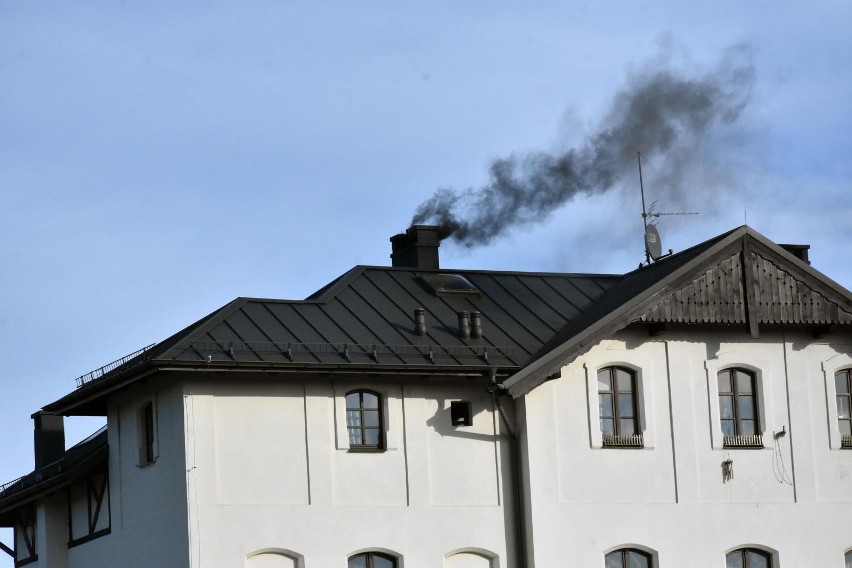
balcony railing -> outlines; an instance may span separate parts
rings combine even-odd
[[[642,434],[636,434],[632,435],[603,435],[603,447],[621,447],[640,448],[644,447],[643,436]]]
[[[756,435],[746,435],[724,436],[723,441],[724,448],[763,448],[762,435],[758,434]]]

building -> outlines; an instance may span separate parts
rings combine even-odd
[[[191,566],[410,568],[435,565],[456,568],[534,567],[833,567],[852,566],[852,535],[846,527],[852,492],[852,294],[808,265],[806,246],[778,245],[745,226],[624,275],[494,272],[439,269],[437,227],[417,226],[393,238],[393,267],[356,267],[302,301],[239,298],[169,338],[78,379],[78,389],[34,413],[36,470],[0,487],[0,522],[15,527],[15,545],[3,547],[19,564],[36,567]],[[65,451],[62,416],[106,415],[107,428]]]

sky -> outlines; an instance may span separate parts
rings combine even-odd
[[[498,1],[403,3],[380,2],[242,3],[10,2],[0,6],[0,446],[0,484],[33,470],[31,413],[75,389],[75,378],[175,332],[239,296],[301,299],[356,264],[388,265],[389,236],[404,231],[421,205],[438,191],[464,197],[457,213],[476,222],[478,210],[492,205],[493,164],[514,160],[521,183],[531,175],[522,165],[593,149],[615,122],[632,119],[631,96],[657,77],[672,77],[679,86],[710,85],[732,67],[749,70],[748,79],[720,85],[740,106],[713,114],[696,134],[685,121],[674,123],[675,145],[653,142],[654,119],[640,123],[620,153],[606,155],[618,175],[545,204],[474,246],[449,239],[441,247],[441,267],[623,274],[645,259],[636,151],[642,151],[645,198],[659,212],[695,212],[699,215],[658,217],[664,250],[680,250],[746,223],[775,242],[810,244],[812,266],[851,288],[852,202],[852,2],[733,2],[541,1],[532,6]],[[97,418],[66,418],[69,446],[101,426]]]

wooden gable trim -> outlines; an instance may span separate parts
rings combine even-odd
[[[759,308],[757,300],[758,291],[755,286],[756,279],[754,273],[755,269],[755,265],[751,247],[751,237],[747,234],[742,237],[742,276],[746,294],[746,318],[750,336],[755,339],[759,337],[759,319],[758,310]]]

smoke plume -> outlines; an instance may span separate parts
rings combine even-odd
[[[703,157],[698,155],[704,141],[714,129],[735,123],[749,102],[754,73],[749,50],[743,46],[729,49],[712,72],[693,76],[685,76],[666,69],[646,70],[632,78],[629,85],[614,96],[599,128],[580,145],[560,154],[537,152],[521,156],[515,155],[494,160],[489,166],[489,182],[482,187],[459,190],[448,188],[440,189],[417,208],[411,224],[435,223],[442,227],[442,236],[449,236],[464,246],[473,247],[488,243],[512,228],[541,222],[554,210],[569,202],[577,194],[602,194],[628,178],[635,183],[637,150],[653,159],[658,174],[655,178],[655,190],[678,194],[678,182],[685,167]]]

